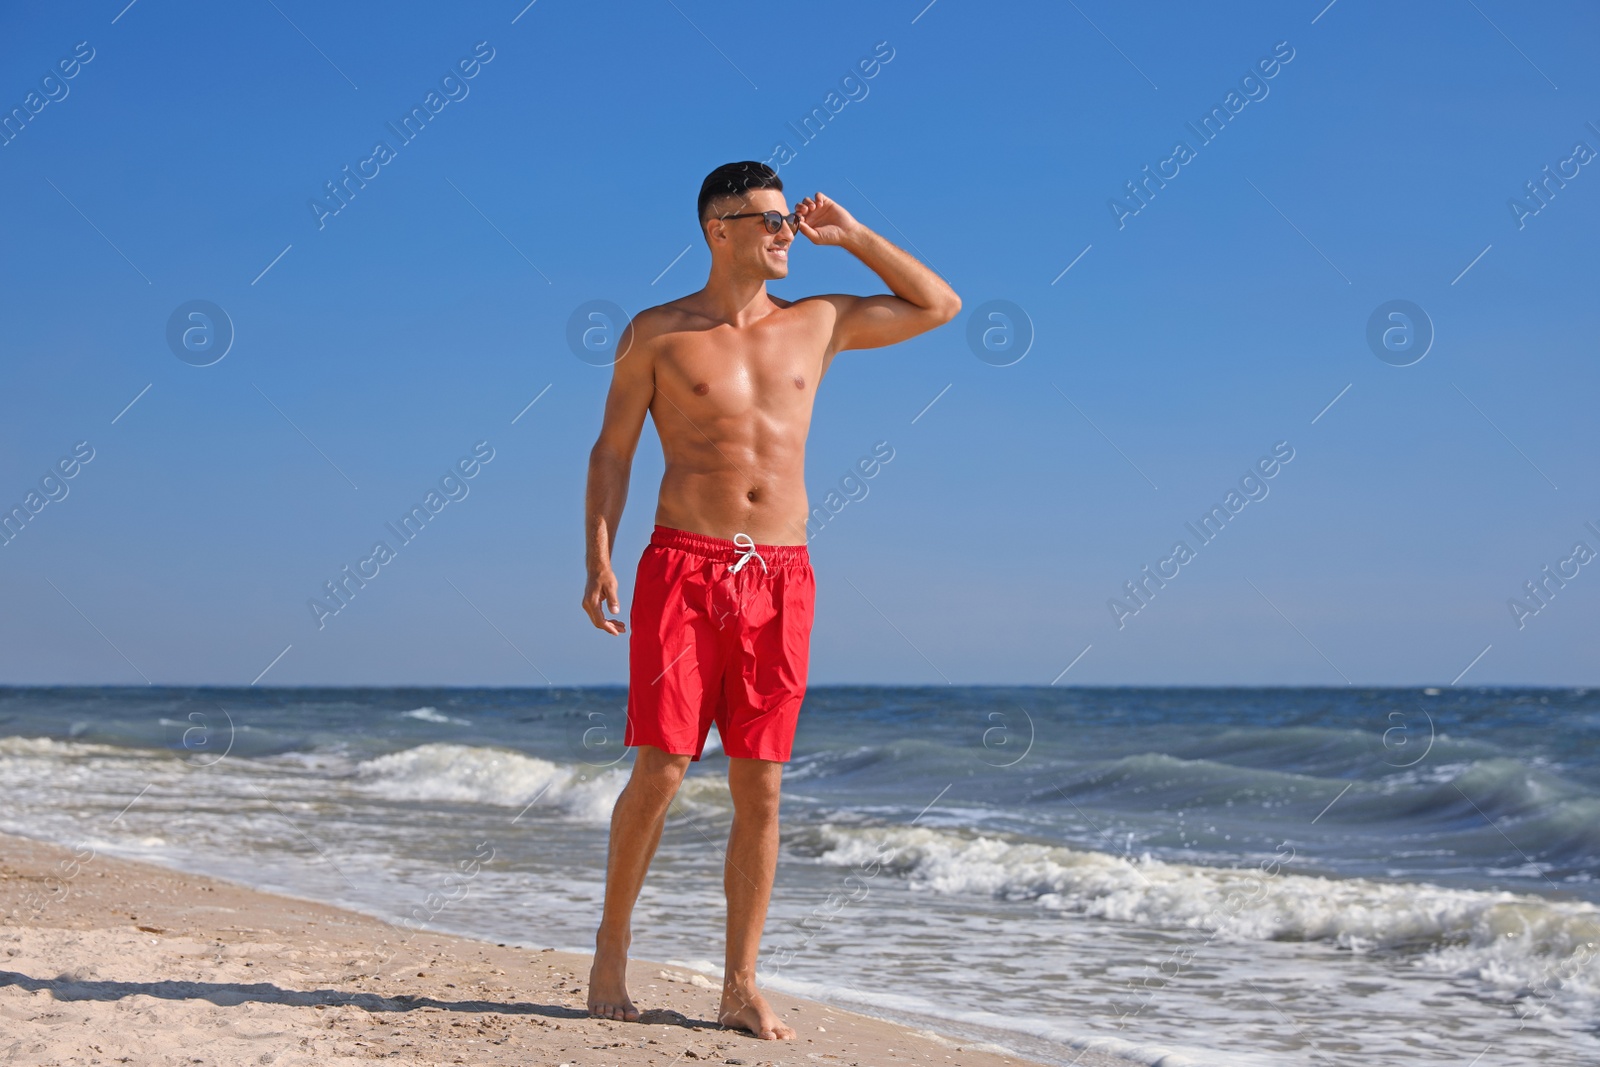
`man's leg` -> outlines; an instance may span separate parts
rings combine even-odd
[[[639,745],[637,749],[632,773],[614,808],[611,823],[603,915],[596,937],[596,951],[589,981],[588,1009],[592,1015],[624,1021],[637,1021],[639,1013],[626,992],[626,966],[631,937],[631,914],[661,837],[668,808],[692,759],[689,755],[675,755],[649,745]]]
[[[794,1038],[796,1033],[779,1018],[756,988],[756,971],[762,934],[774,879],[779,843],[779,795],[783,763],[768,760],[729,758],[729,786],[735,808],[725,867],[725,888],[727,908],[725,975],[718,1020],[725,1026],[748,1030],[758,1037],[769,1040]]]

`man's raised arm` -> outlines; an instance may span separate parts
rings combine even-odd
[[[601,432],[590,454],[585,502],[586,584],[581,605],[595,626],[611,634],[623,634],[627,628],[621,620],[607,618],[602,611],[602,603],[615,615],[621,613],[618,586],[611,564],[615,535],[626,501],[633,458],[654,393],[653,364],[646,345],[638,340],[638,317],[622,331],[616,351],[624,354],[613,364],[613,377],[606,401]]]
[[[887,284],[893,294],[864,297],[831,294],[823,297],[837,309],[830,351],[879,347],[894,344],[949,322],[960,312],[961,300],[954,290],[930,268],[853,218],[841,205],[819,192],[799,202],[795,208],[800,217],[801,232],[815,244],[841,246],[855,255]]]

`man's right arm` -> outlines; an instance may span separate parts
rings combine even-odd
[[[599,437],[590,454],[586,495],[586,557],[587,581],[581,605],[595,626],[611,634],[623,634],[627,628],[621,620],[607,618],[602,611],[602,604],[614,615],[621,614],[617,580],[610,563],[616,532],[625,505],[633,457],[654,393],[653,361],[645,331],[638,329],[643,313],[624,329],[616,350],[625,354],[615,363]]]

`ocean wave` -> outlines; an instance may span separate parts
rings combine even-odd
[[[71,759],[105,757],[149,757],[157,754],[156,752],[111,745],[70,740],[58,740],[48,737],[0,736],[0,757]]]
[[[1228,821],[1246,820],[1251,809],[1303,809],[1327,827],[1357,827],[1369,832],[1384,825],[1406,835],[1447,835],[1458,854],[1500,866],[1506,862],[1508,837],[1538,870],[1561,877],[1579,877],[1600,858],[1600,795],[1591,788],[1524,761],[1501,757],[1420,764],[1376,778],[1324,777],[1297,771],[1238,766],[1205,758],[1185,758],[1150,751],[1078,767],[1047,787],[1034,788],[1025,798],[1029,803],[1091,802],[1118,811],[1230,811]]]
[[[451,717],[440,713],[436,708],[429,706],[399,713],[400,717],[408,718],[438,724],[448,724],[471,725],[471,720]]]
[[[878,746],[860,746],[848,749],[829,750],[797,756],[784,770],[784,782],[829,778],[855,773],[877,765],[892,755],[891,749]]]
[[[1441,767],[1402,786],[1385,783],[1380,787],[1365,784],[1329,813],[1331,822],[1369,826],[1386,822],[1420,824],[1436,834],[1449,833],[1457,844],[1474,836],[1482,842],[1470,852],[1482,856],[1484,847],[1503,854],[1508,846],[1539,871],[1559,877],[1584,877],[1600,857],[1600,797],[1592,789],[1515,759],[1497,758]]]
[[[364,792],[394,800],[430,800],[522,808],[531,805],[591,823],[606,823],[630,773],[630,764],[607,767],[561,763],[507,749],[440,742],[426,744],[356,763],[349,776],[354,787]],[[675,799],[693,813],[708,814],[732,810],[725,776],[715,773],[692,773],[683,780]]]
[[[1104,797],[1119,807],[1198,807],[1254,802],[1268,807],[1320,796],[1329,780],[1297,772],[1247,768],[1208,759],[1187,759],[1153,751],[1077,768],[1062,781],[1028,795],[1028,801],[1041,802]],[[1341,787],[1336,784],[1329,797]]]
[[[1430,733],[1420,712],[1404,724],[1397,719],[1392,730],[1380,734],[1366,729],[1302,726],[1239,727],[1178,745],[1171,753],[1179,758],[1211,760],[1236,766],[1298,771],[1320,777],[1372,776],[1403,765],[1433,744],[1433,752],[1448,747],[1454,751],[1463,747],[1460,743]],[[1493,750],[1482,744],[1471,746],[1485,756]]]
[[[506,749],[443,743],[430,743],[360,762],[355,768],[354,785],[361,790],[392,800],[428,800],[471,803],[518,808],[536,804],[588,822],[606,822],[626,780],[626,771],[558,763]]]
[[[1398,800],[1402,810],[1411,814],[1461,816],[1482,813],[1497,817],[1517,818],[1537,813],[1551,804],[1578,799],[1598,799],[1592,791],[1550,772],[1513,759],[1501,757],[1441,767],[1434,775],[1420,775],[1417,785],[1425,787],[1410,791],[1386,786],[1386,803],[1392,806]]]
[[[790,838],[790,849],[829,866],[854,868],[868,878],[883,869],[910,880],[912,888],[943,894],[975,893],[1093,917],[1174,929],[1188,928],[1231,939],[1327,942],[1355,952],[1387,951],[1420,958],[1419,966],[1483,980],[1501,991],[1545,990],[1593,1000],[1600,996],[1600,907],[1586,903],[1548,900],[1530,895],[1449,888],[1425,883],[1385,883],[1361,878],[1339,879],[1285,872],[1280,866],[1293,857],[1282,853],[1253,868],[1217,868],[1159,861],[1146,855],[1135,859],[1059,846],[917,827],[850,827],[824,824]]]

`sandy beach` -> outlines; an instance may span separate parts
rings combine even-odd
[[[831,1063],[863,1067],[897,1063],[996,1067],[1036,1061],[773,992],[768,998],[800,1035],[794,1042],[765,1042],[717,1026],[717,980],[678,968],[634,960],[630,968],[630,990],[645,1019],[629,1024],[588,1018],[584,1007],[588,956],[408,930],[365,915],[257,891],[239,885],[8,835],[0,836],[0,1063],[11,1065],[178,1064],[320,1065],[379,1059],[417,1064],[628,1065],[718,1064],[775,1065]],[[1085,1067],[1113,1067],[1127,1062],[1087,1052],[1077,1062]]]

